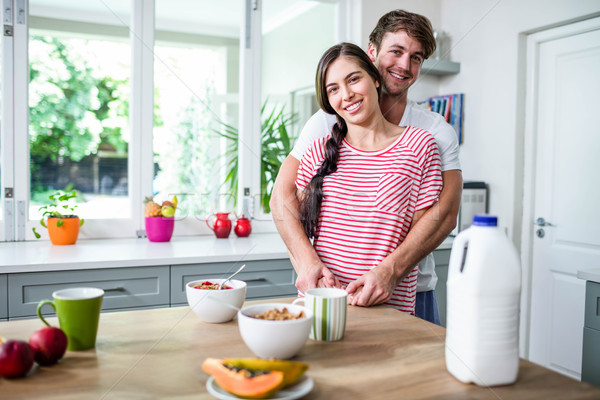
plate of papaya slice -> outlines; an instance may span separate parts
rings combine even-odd
[[[225,359],[207,358],[203,363],[202,367],[205,372],[210,375],[206,385],[208,392],[218,399],[227,400],[243,398],[287,400],[299,399],[309,393],[314,388],[314,381],[304,374],[308,368],[308,364],[295,361],[244,358],[238,359]]]

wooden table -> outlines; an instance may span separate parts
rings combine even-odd
[[[102,313],[96,349],[82,352],[68,352],[59,364],[49,367],[38,367],[27,378],[12,380],[0,379],[0,399],[78,399],[212,399],[205,386],[208,377],[201,369],[202,361],[208,357],[250,357],[254,356],[242,341],[235,321],[223,324],[207,324],[202,322],[186,307]],[[600,389],[574,380],[522,359],[517,383],[509,386],[488,388],[460,383],[446,371],[444,357],[444,329],[384,306],[369,308],[349,307],[346,334],[341,342],[326,343],[309,340],[295,359],[308,363],[310,367],[307,373],[315,381],[315,388],[305,399],[536,399],[600,399]],[[38,319],[0,322],[0,335],[8,339],[28,340],[30,334],[43,325]],[[57,324],[56,318],[48,318],[50,324]],[[280,301],[288,303],[293,299],[287,298]]]

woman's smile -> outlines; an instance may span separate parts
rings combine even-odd
[[[363,102],[361,99],[360,101],[354,102],[350,105],[346,107],[345,108],[346,111],[351,114],[358,112]]]

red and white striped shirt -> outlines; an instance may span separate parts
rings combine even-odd
[[[354,148],[344,140],[340,149],[336,172],[325,177],[323,184],[323,198],[318,225],[318,236],[313,243],[316,251],[323,262],[342,283],[346,285],[376,266],[402,242],[408,233],[415,211],[430,207],[437,201],[442,187],[441,162],[436,142],[428,132],[408,125],[405,131],[395,142],[385,149],[376,151],[364,151]],[[325,144],[329,136],[315,141],[303,155],[296,180],[296,186],[303,192],[325,158]],[[395,289],[392,298],[386,303],[402,311],[413,313],[416,295],[417,271],[416,267]]]

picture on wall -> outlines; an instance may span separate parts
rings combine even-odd
[[[441,114],[449,124],[453,126],[458,136],[459,143],[463,144],[463,121],[464,117],[463,112],[463,108],[464,94],[460,93],[456,94],[438,96],[434,96],[419,104],[428,109],[434,112]]]

